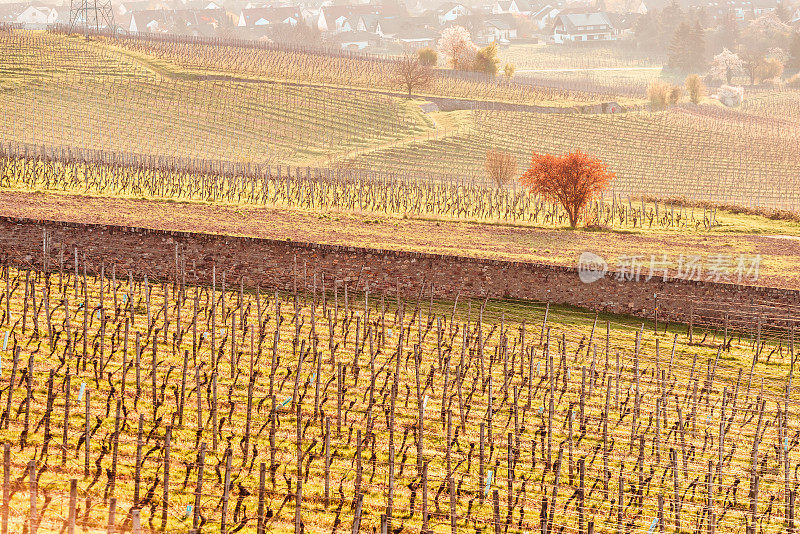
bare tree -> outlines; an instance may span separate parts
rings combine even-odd
[[[418,55],[404,55],[396,64],[394,71],[394,75],[396,82],[407,90],[409,99],[411,98],[413,90],[425,87],[430,83],[433,75],[433,71],[432,67],[423,63],[420,59]]]
[[[511,153],[499,150],[491,149],[486,151],[485,164],[485,169],[488,177],[496,186],[501,187],[510,182],[513,178],[516,171],[516,160]]]

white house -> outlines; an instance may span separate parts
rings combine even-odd
[[[552,26],[556,16],[560,13],[560,10],[548,4],[542,7],[537,11],[530,15],[529,20],[539,28],[539,30],[543,30],[548,27]]]
[[[160,10],[151,10],[137,11],[130,13],[131,17],[128,30],[131,32],[165,33],[173,29],[174,18],[170,11],[158,9]]]
[[[494,17],[486,20],[479,32],[478,38],[478,42],[487,44],[496,43],[504,45],[517,38],[517,29],[512,22],[507,19],[512,17],[506,14],[506,17]]]
[[[525,15],[529,15],[532,13],[532,9],[529,3],[525,0],[497,0],[492,6],[492,14],[506,14]]]
[[[280,7],[278,8],[258,8],[242,9],[239,16],[237,24],[238,27],[246,27],[250,28],[275,24],[287,24],[295,27],[301,18],[296,8],[292,7]]]
[[[51,24],[57,21],[58,17],[58,12],[53,8],[41,5],[30,5],[17,15],[14,22],[29,25]]]
[[[467,15],[471,11],[463,4],[450,2],[441,6],[438,11],[438,20],[440,25],[444,25],[449,22],[453,22],[460,17]]]
[[[320,10],[317,20],[317,26],[320,31],[325,32],[336,32],[351,31],[355,29],[353,25],[357,23],[357,16],[363,14],[372,14],[376,12],[373,6],[365,5],[354,6],[350,5],[333,5],[329,6],[323,6]]]
[[[556,16],[553,28],[552,39],[556,43],[612,40],[616,39],[616,31],[607,13],[601,12],[590,12],[586,13],[576,13],[560,14]]]

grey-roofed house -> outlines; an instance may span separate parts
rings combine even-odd
[[[554,43],[602,41],[615,40],[617,32],[607,13],[603,12],[576,12],[574,13],[562,13],[555,17],[552,33],[552,39]]]

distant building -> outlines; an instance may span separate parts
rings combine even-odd
[[[14,22],[27,25],[43,25],[52,24],[58,21],[58,12],[55,8],[42,5],[29,5],[15,17]]]
[[[561,10],[551,5],[547,4],[531,14],[529,17],[530,22],[532,23],[541,30],[552,26],[556,16],[560,13]]]
[[[616,36],[616,31],[607,13],[603,12],[585,12],[581,13],[563,13],[556,16],[552,32],[552,39],[554,43],[601,41],[615,40]]]
[[[500,45],[506,45],[518,37],[518,31],[514,20],[513,15],[506,14],[506,15],[500,15],[487,19],[477,33],[476,43],[485,44],[496,43]]]
[[[378,44],[380,39],[375,34],[363,31],[343,31],[331,37],[330,42],[338,44],[343,49],[357,51],[362,50],[370,46],[374,46]]]
[[[465,4],[449,2],[442,5],[437,11],[438,21],[440,25],[445,25],[448,23],[452,22],[461,17],[468,15],[471,11]]]
[[[288,24],[295,27],[302,18],[297,8],[288,6],[286,7],[274,7],[242,9],[238,17],[237,26],[250,28],[275,24]]]
[[[438,37],[437,32],[423,28],[416,27],[399,31],[393,35],[393,39],[402,46],[404,50],[409,50],[411,51],[434,46]]]
[[[530,3],[525,0],[497,0],[492,6],[492,14],[497,15],[502,14],[530,15],[533,11]]]

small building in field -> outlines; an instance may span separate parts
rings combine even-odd
[[[590,42],[615,40],[617,32],[607,13],[603,12],[581,12],[579,13],[563,13],[556,16],[552,32],[552,39],[554,43],[561,44],[571,42]]]

